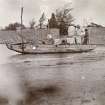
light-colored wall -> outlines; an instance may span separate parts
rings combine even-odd
[[[17,43],[21,42],[21,38],[19,37],[17,32],[15,31],[0,31],[0,43],[10,42],[13,43]]]
[[[89,32],[89,43],[92,44],[104,44],[105,46],[105,27],[90,27],[88,28]]]
[[[52,35],[53,39],[57,39],[61,37],[60,36],[59,29],[53,28],[49,30],[51,35]]]

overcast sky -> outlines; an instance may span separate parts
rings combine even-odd
[[[71,2],[72,2],[72,7],[74,8],[72,12],[72,16],[73,15],[75,19],[75,23],[78,24],[85,24],[92,21],[97,23],[100,24],[105,25],[105,0],[0,0],[0,26],[4,26],[12,22],[20,21],[20,7],[22,3],[24,7],[24,13],[23,20],[26,25],[28,25],[29,21],[33,19],[31,18],[35,18],[35,20],[38,20],[41,15],[42,12],[46,12],[44,13],[49,17],[51,12],[54,11],[56,10],[54,9],[61,7],[65,4]]]

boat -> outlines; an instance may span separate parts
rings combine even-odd
[[[94,45],[56,45],[58,46],[54,45],[41,45],[35,46],[34,44],[28,43],[23,43],[25,44],[21,43],[13,44],[8,43],[7,45],[6,43],[7,48],[13,51],[24,54],[47,54],[62,53],[77,53],[88,52],[93,50],[97,47]]]
[[[24,43],[24,40],[22,36],[22,26],[21,29],[21,43],[6,43],[7,48],[13,51],[24,54],[43,54],[58,53],[77,53],[88,52],[95,49],[96,46],[94,45],[90,45],[74,44],[69,44],[65,43],[61,44],[63,43],[57,45],[53,44],[37,44],[39,45],[34,44],[31,42]],[[21,9],[21,27],[23,22],[22,21],[23,10],[23,6]],[[62,39],[65,41],[63,41],[61,42],[66,42],[65,39]]]

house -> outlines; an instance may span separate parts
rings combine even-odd
[[[105,27],[104,27],[100,25],[94,24],[92,24],[88,26],[89,38],[89,44],[101,45],[105,45]]]

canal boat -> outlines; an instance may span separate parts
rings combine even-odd
[[[6,43],[7,48],[16,52],[24,54],[42,54],[57,53],[77,53],[88,52],[94,49],[95,49],[95,45],[88,45],[76,44],[64,43],[67,42],[67,38],[62,40],[62,42],[58,44],[49,44],[51,45],[47,44],[38,44],[38,45],[31,43],[33,42],[29,43],[30,42],[24,43],[24,40],[22,34],[22,27],[23,23],[22,19],[23,13],[23,7],[21,7],[21,31],[20,29],[21,35],[21,43]],[[62,43],[63,41],[63,45]]]
[[[7,48],[16,52],[24,54],[46,54],[53,53],[51,54],[58,53],[77,53],[88,52],[94,50],[96,46],[94,45],[39,45],[35,46],[34,44],[28,43],[23,43],[25,44],[21,43],[13,44],[8,43],[7,45],[6,43]]]

